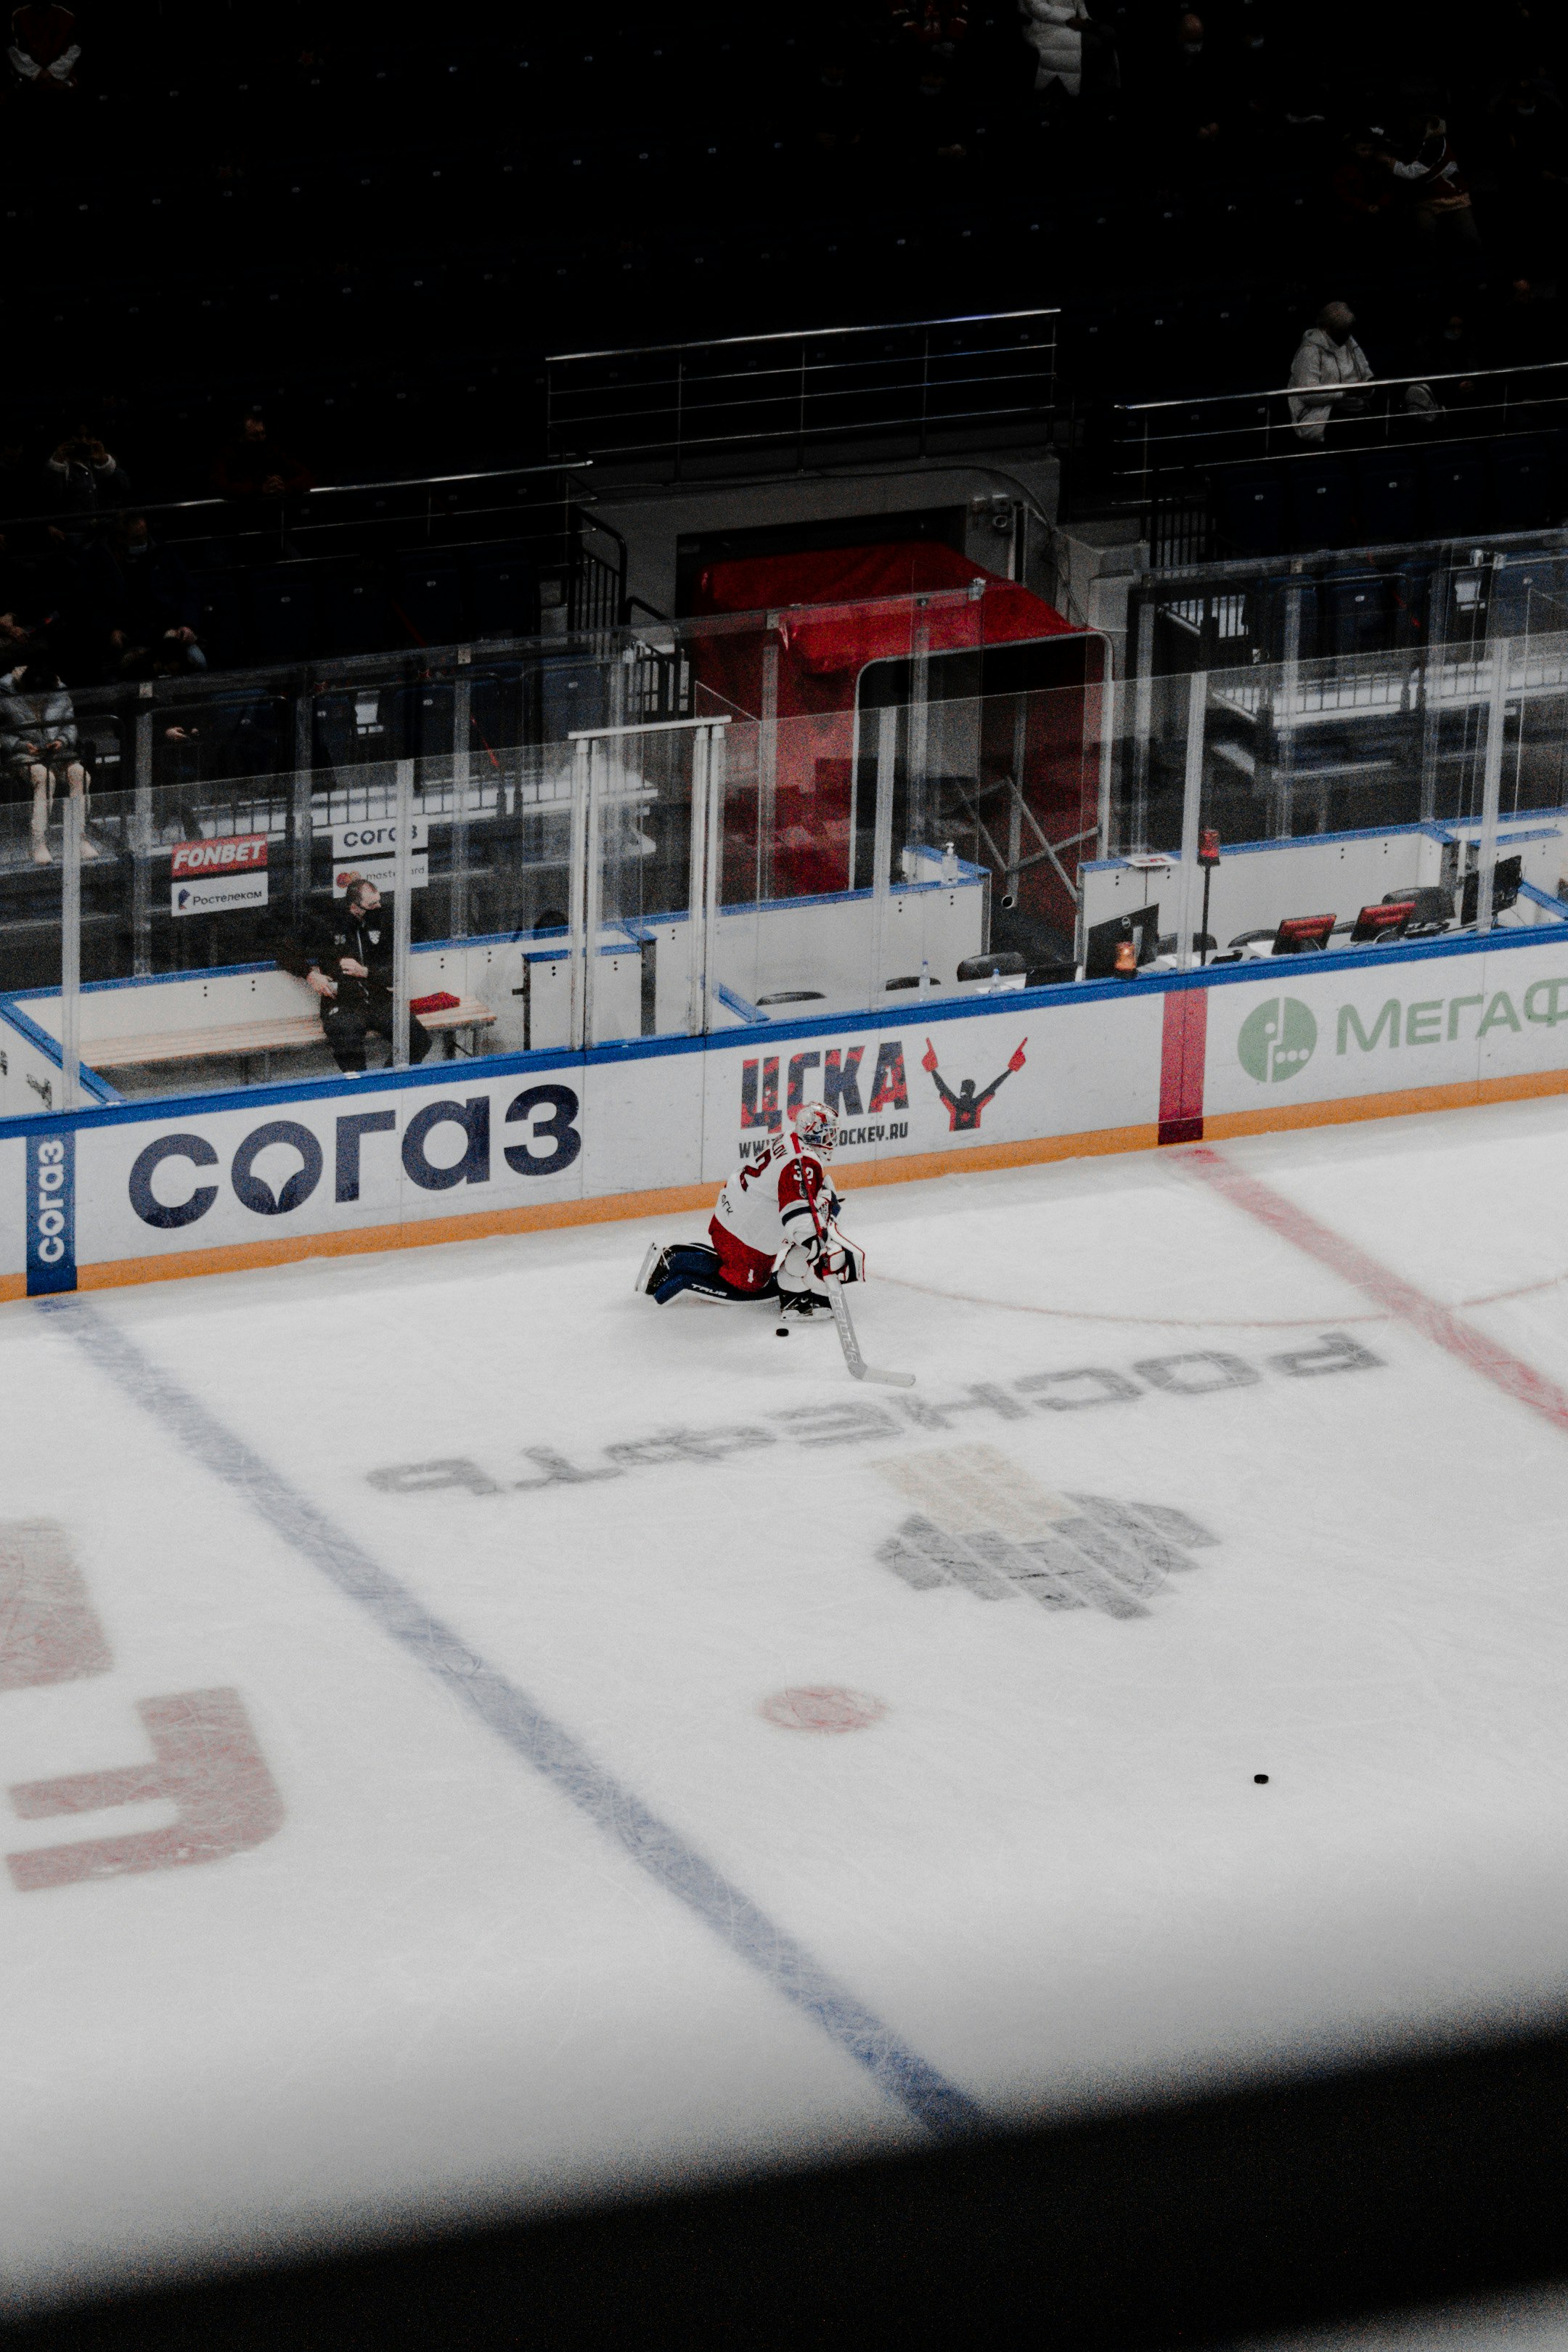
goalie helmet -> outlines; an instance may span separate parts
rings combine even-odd
[[[837,1139],[837,1120],[834,1113],[822,1101],[812,1101],[803,1105],[791,1122],[802,1146],[816,1154],[825,1157],[831,1154]]]

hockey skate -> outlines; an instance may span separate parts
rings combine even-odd
[[[668,1276],[671,1248],[655,1242],[649,1244],[635,1284],[636,1295],[652,1295]]]

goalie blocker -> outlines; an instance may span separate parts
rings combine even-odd
[[[663,1306],[688,1289],[723,1300],[779,1299],[782,1312],[809,1315],[818,1303],[829,1303],[828,1284],[865,1280],[865,1255],[838,1232],[836,1221],[841,1203],[826,1169],[836,1140],[836,1119],[825,1103],[806,1103],[773,1139],[763,1159],[746,1161],[724,1182],[710,1226],[710,1244],[650,1245],[636,1286]]]

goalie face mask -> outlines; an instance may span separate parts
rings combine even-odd
[[[804,1148],[825,1158],[831,1155],[837,1138],[837,1118],[825,1104],[818,1101],[805,1104],[791,1122]]]

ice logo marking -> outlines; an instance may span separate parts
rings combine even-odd
[[[1148,1616],[1150,1599],[1172,1575],[1195,1566],[1188,1554],[1218,1539],[1182,1511],[1160,1505],[1049,1492],[994,1447],[972,1445],[878,1462],[872,1466],[918,1508],[879,1549],[877,1558],[915,1591],[956,1586],[987,1601],[1026,1596],[1047,1610],[1094,1609],[1119,1619]]]
[[[1317,1024],[1310,1008],[1301,1001],[1282,995],[1258,1005],[1242,1024],[1237,1040],[1238,1058],[1247,1073],[1260,1083],[1278,1083],[1295,1077],[1310,1059],[1317,1044]]]

